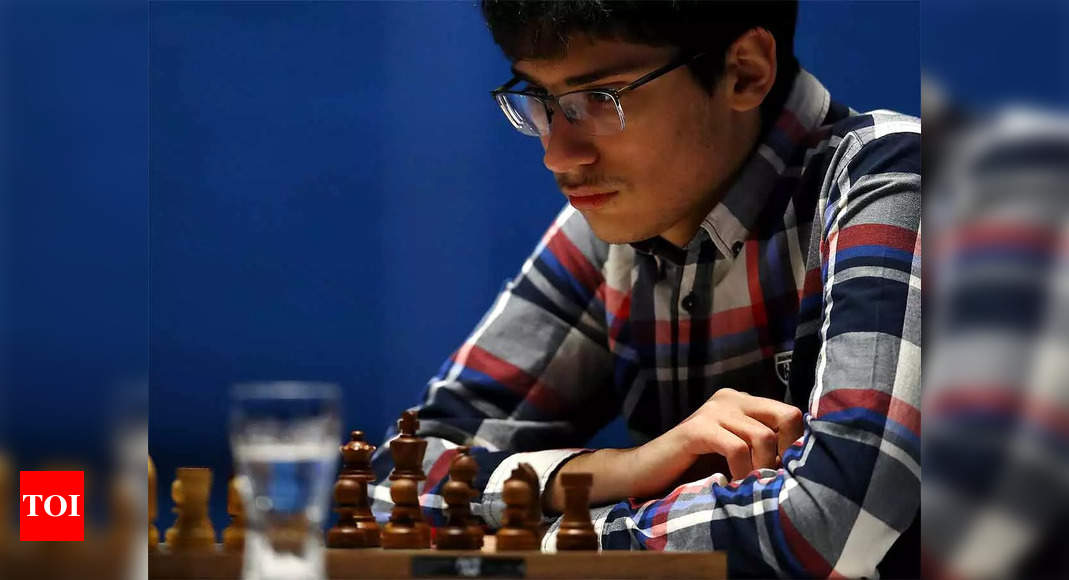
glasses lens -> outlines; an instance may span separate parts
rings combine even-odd
[[[538,136],[548,134],[549,130],[549,122],[545,107],[539,99],[525,95],[505,93],[496,95],[499,105],[513,126],[523,134],[531,136]]]
[[[623,116],[615,98],[610,93],[601,91],[582,91],[561,96],[558,100],[563,113],[577,128],[591,135],[604,135],[616,133],[623,129]]]

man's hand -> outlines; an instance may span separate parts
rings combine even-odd
[[[673,434],[679,440],[683,451],[694,458],[711,453],[716,453],[726,457],[733,480],[742,478],[755,469],[776,467],[779,458],[803,433],[802,413],[798,408],[775,400],[756,396],[725,388],[719,390],[693,414],[666,434]]]
[[[559,472],[591,472],[595,477],[590,499],[592,506],[634,497],[651,497],[659,494],[679,479],[700,457],[718,453],[726,458],[733,479],[742,478],[755,469],[776,466],[779,456],[803,434],[802,413],[795,407],[775,400],[754,396],[731,389],[720,389],[687,419],[659,437],[639,447],[625,450],[605,449],[575,457],[562,466]],[[561,512],[563,508],[563,490],[555,477],[546,488],[542,504],[548,512]]]

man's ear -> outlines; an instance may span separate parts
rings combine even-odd
[[[732,109],[742,112],[751,110],[760,106],[771,89],[776,78],[777,66],[775,37],[765,28],[753,28],[744,33],[729,47],[725,62],[725,79],[728,83],[728,96]]]

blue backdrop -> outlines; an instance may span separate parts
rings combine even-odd
[[[426,381],[473,327],[502,285],[514,273],[563,202],[550,174],[542,167],[539,143],[510,129],[487,93],[506,79],[509,66],[493,44],[473,3],[323,3],[152,3],[149,8],[149,186],[149,239],[150,451],[160,472],[160,527],[171,525],[169,485],[177,466],[204,465],[216,469],[212,516],[217,529],[226,525],[224,481],[231,473],[226,436],[227,389],[234,382],[258,379],[316,379],[336,382],[344,388],[346,426],[365,429],[376,442],[401,410],[415,402]],[[800,62],[823,81],[835,98],[860,110],[887,108],[920,114],[918,4],[905,2],[813,3],[801,6],[796,47]],[[627,443],[616,425],[600,436],[601,443]]]
[[[17,491],[19,470],[60,468],[86,471],[88,529],[101,522],[110,483],[115,436],[120,424],[144,422],[148,316],[147,129],[146,4],[129,2],[87,2],[0,0],[0,456],[7,455],[14,473],[10,490]],[[13,534],[17,527],[17,510],[8,510],[8,525]],[[16,495],[1,500],[18,506]]]

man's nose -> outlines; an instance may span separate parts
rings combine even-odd
[[[544,159],[544,165],[552,172],[558,174],[569,173],[584,165],[593,165],[597,160],[598,154],[590,136],[577,129],[560,111],[556,111],[551,120],[550,134],[541,138],[542,143],[545,150]]]

